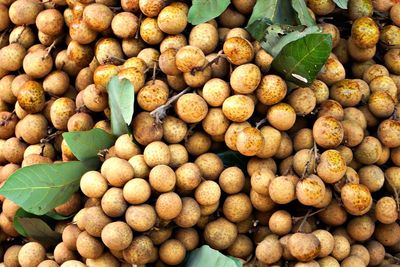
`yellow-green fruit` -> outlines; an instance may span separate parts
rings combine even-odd
[[[354,22],[352,26],[352,30],[351,31],[352,37],[356,45],[361,48],[371,48],[377,44],[379,40],[379,30],[378,26],[374,20],[372,18],[368,17],[361,17]]]
[[[348,3],[348,9],[349,15],[352,20],[355,20],[361,17],[371,17],[373,13],[373,8],[372,1],[370,0],[350,0]]]
[[[45,93],[43,88],[40,83],[39,83],[35,81],[27,81],[21,88],[18,94],[17,98],[18,102],[22,109],[29,113],[35,113],[39,112],[44,109],[45,103]]]
[[[75,113],[75,102],[71,99],[66,97],[62,97],[62,98],[57,99],[53,104],[50,109],[50,113],[51,121],[54,127],[60,130],[67,130],[67,126],[69,118]]]
[[[314,13],[317,15],[324,16],[322,15],[327,15],[332,12],[333,12],[336,6],[333,0],[308,0],[307,3],[308,6],[312,11]]]

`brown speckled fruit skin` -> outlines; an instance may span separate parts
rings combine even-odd
[[[67,130],[67,126],[69,118],[75,113],[75,103],[72,99],[64,97],[63,97],[56,100],[51,107],[50,111],[50,115],[52,123],[53,123],[54,127],[60,130]]]
[[[196,123],[202,121],[206,116],[208,111],[208,107],[206,102],[202,97],[198,95],[193,93],[188,93],[190,94],[185,94],[180,97],[177,101],[175,106],[175,110],[178,115],[181,119],[187,123]]]
[[[301,261],[310,261],[317,257],[321,249],[321,245],[319,240],[314,234],[302,233],[295,233],[289,238],[288,243],[288,247],[291,254],[297,259]]]
[[[373,164],[378,161],[382,153],[382,146],[379,140],[376,138],[372,136],[367,136],[356,149],[354,153],[354,156],[356,160],[362,164],[368,165]]]
[[[45,93],[43,87],[38,82],[34,81],[27,81],[22,87],[19,92],[17,98],[18,102],[22,109],[29,113],[35,113],[39,112],[44,108],[45,104]]]
[[[227,57],[230,62],[235,65],[241,65],[247,63],[249,63],[254,57],[254,50],[252,44],[247,40],[243,38],[239,37],[232,37],[225,41],[223,48],[224,53]]]
[[[341,198],[343,202],[344,206],[348,212],[353,215],[358,216],[362,215],[366,213],[371,209],[372,203],[372,198],[370,193],[368,189],[365,185],[359,184],[353,184],[349,183],[344,186],[341,190]]]
[[[352,26],[352,30],[351,31],[352,37],[356,45],[361,48],[371,48],[377,44],[379,40],[379,30],[378,26],[374,21],[374,20],[368,17],[361,17],[354,22]]]
[[[325,116],[317,119],[314,124],[313,129],[313,135],[314,139],[318,145],[324,148],[334,148],[340,145],[344,137],[344,131],[342,126],[340,122],[333,117],[329,116]]]
[[[206,63],[207,61],[204,54],[202,50],[196,47],[192,46],[185,46],[181,48],[180,48],[176,54],[175,56],[176,60],[176,65],[179,70],[183,72],[189,72],[196,68],[198,68],[203,67]]]
[[[123,257],[125,261],[131,264],[141,265],[146,264],[147,264],[150,259],[151,259],[153,247],[153,244],[150,238],[146,236],[139,236],[134,238],[131,244],[127,248],[123,250]]]
[[[239,132],[237,137],[236,146],[239,152],[244,155],[249,156],[255,156],[261,149],[264,145],[264,138],[260,131],[257,129],[253,127],[248,127]]]
[[[317,167],[317,172],[320,177],[324,182],[329,183],[334,183],[338,181],[342,178],[346,171],[346,164],[345,160],[340,153],[336,150],[327,150],[323,152],[320,158],[320,161]]]
[[[271,105],[275,104],[279,102],[286,96],[287,90],[287,86],[284,80],[280,77],[276,75],[267,75],[262,78],[260,83],[256,91],[257,99],[262,103],[266,105]]]
[[[237,236],[237,226],[224,218],[220,218],[212,222],[208,223],[204,231],[204,236],[205,240],[209,245],[215,249],[222,250],[227,248],[233,243]]]
[[[315,205],[319,203],[323,200],[325,192],[325,186],[323,182],[318,176],[314,175],[310,175],[310,176],[300,181],[296,184],[296,194],[299,201],[301,203],[304,205],[308,205],[310,206]]]
[[[330,95],[331,99],[338,101],[343,107],[348,107],[357,105],[361,100],[362,96],[361,89],[360,91],[359,85],[356,81],[348,79],[345,79],[335,84],[331,87],[330,91]]]
[[[382,122],[381,123],[378,128],[378,137],[384,146],[391,148],[394,148],[400,146],[400,121],[391,119],[389,119]]]
[[[244,95],[235,95],[228,97],[224,102],[222,108],[224,115],[230,120],[236,122],[243,122],[250,118],[252,115],[254,111],[254,104],[253,100],[249,97]]]

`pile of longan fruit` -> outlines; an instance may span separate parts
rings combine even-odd
[[[2,266],[11,267],[110,267],[182,265],[190,251],[205,245],[242,260],[245,266],[342,267],[380,266],[389,267],[400,266],[399,194],[400,190],[400,2],[395,0],[349,0],[348,10],[340,10],[332,0],[307,0],[307,7],[324,33],[331,34],[333,50],[315,81],[308,87],[294,87],[271,70],[272,57],[245,29],[257,0],[236,0],[217,18],[195,26],[188,24],[189,1],[142,0],[0,0],[0,181],[2,185],[17,169],[35,164],[64,162],[77,160],[62,136],[62,132],[83,131],[99,128],[111,133],[107,85],[113,76],[129,79],[135,90],[135,111],[131,127],[132,133],[119,136],[111,148],[98,152],[103,164],[100,169],[87,172],[81,178],[80,189],[65,203],[54,209],[57,214],[72,218],[55,224],[55,231],[62,235],[62,242],[55,246],[20,236],[13,225],[13,219],[20,206],[1,196],[0,231]],[[221,151],[234,151],[237,157],[231,164],[217,154]]]

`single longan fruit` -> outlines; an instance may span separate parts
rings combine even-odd
[[[46,256],[46,251],[45,249],[40,243],[36,242],[31,242],[27,243],[21,247],[18,253],[18,261],[21,266],[22,267],[31,267],[39,265],[39,263],[45,260]]]
[[[269,193],[269,186],[271,182],[275,179],[275,175],[273,171],[268,168],[264,167],[252,173],[250,180],[252,190],[253,190],[260,194],[264,195],[268,195]]]
[[[163,72],[168,75],[177,75],[181,74],[181,71],[177,68],[176,63],[176,56],[177,50],[173,48],[169,48],[160,54],[159,61],[159,66],[162,72]]]
[[[94,124],[92,117],[87,113],[81,112],[80,113],[76,113],[70,117],[67,123],[67,128],[69,132],[78,131],[87,131],[93,128]]]
[[[274,105],[270,107],[267,111],[267,115],[266,116],[269,123],[275,128],[281,131],[285,131],[291,128],[294,124],[296,120],[296,113],[294,109],[291,105],[282,102]]]
[[[214,221],[208,223],[205,228],[203,233],[206,243],[215,249],[220,250],[226,249],[233,244],[238,234],[236,225],[225,219],[221,217]]]
[[[43,85],[44,91],[52,95],[60,96],[67,92],[67,91],[69,87],[70,80],[68,75],[65,72],[58,70],[52,72],[46,76],[43,82]]]
[[[382,146],[380,142],[377,138],[370,136],[366,136],[363,140],[360,145],[356,147],[356,149],[354,153],[355,158],[359,163],[367,165],[376,163],[379,159],[382,153]]]
[[[96,112],[101,112],[105,110],[108,106],[108,99],[107,94],[95,85],[91,84],[83,90],[83,102],[85,106],[86,107],[90,110]]]
[[[2,63],[2,68],[7,71],[15,71],[22,67],[23,63],[23,61],[26,55],[26,51],[24,47],[21,44],[17,43],[12,43],[0,49],[0,59]]]
[[[350,252],[350,244],[346,237],[339,235],[335,235],[333,236],[334,240],[334,247],[332,252],[331,255],[332,256],[339,261],[340,261],[349,256]]]
[[[197,70],[193,72],[187,72],[183,73],[183,79],[187,86],[194,88],[198,88],[203,86],[206,82],[212,78],[212,71],[210,66],[206,66],[200,70]]]
[[[123,215],[127,207],[127,204],[123,196],[123,189],[113,187],[111,188],[105,192],[101,200],[101,207],[106,215],[112,217],[118,217]]]
[[[152,188],[158,192],[162,193],[171,191],[174,189],[176,182],[176,178],[175,173],[172,168],[166,165],[156,165],[150,172],[149,177],[149,181]]]
[[[167,192],[169,193],[164,193],[160,195],[157,199],[155,206],[156,212],[158,216],[159,217],[164,220],[171,220],[177,218],[180,213],[182,209],[182,201],[178,194],[177,194],[173,192]]]
[[[272,233],[282,236],[287,234],[291,231],[292,227],[292,218],[290,214],[286,211],[284,210],[279,210],[275,212],[274,212],[271,217],[268,225]]]
[[[42,78],[44,77],[51,72],[53,65],[53,60],[52,58],[45,49],[40,49],[30,52],[28,52],[24,58],[23,63],[23,68],[26,74],[33,78]]]
[[[322,69],[319,73],[317,77],[320,80],[329,86],[333,85],[335,83],[344,79],[346,75],[346,73],[344,67],[340,61],[331,54],[327,60],[327,61]]]
[[[260,131],[264,139],[264,146],[260,149],[256,155],[260,158],[269,158],[275,155],[278,151],[281,142],[282,136],[280,132],[276,129],[270,126],[263,126]]]
[[[155,209],[151,206],[147,204],[142,204],[140,205],[134,205],[129,207],[126,211],[125,215],[125,219],[128,224],[133,230],[138,232],[142,232],[146,231],[150,229],[155,225],[157,217]]]
[[[176,178],[176,185],[179,189],[184,190],[189,190],[189,191],[194,189],[200,184],[201,180],[201,171],[199,167],[196,164],[192,163],[185,163],[179,167],[175,172]]]
[[[225,117],[221,108],[210,108],[205,118],[203,119],[202,124],[204,131],[212,136],[224,135],[230,124],[229,120]]]
[[[14,24],[19,25],[25,25],[34,24],[37,16],[43,8],[42,2],[41,4],[40,1],[30,0],[19,0],[12,3],[9,8],[9,15],[10,19]]]
[[[74,193],[66,202],[58,206],[54,209],[57,213],[63,216],[69,216],[75,213],[80,210],[81,204],[81,199],[79,194],[78,193]]]
[[[143,153],[145,162],[149,167],[153,167],[159,165],[168,165],[170,162],[171,157],[169,147],[164,143],[160,141],[154,141],[146,146]]]
[[[101,168],[101,173],[107,180],[112,186],[121,187],[127,182],[133,178],[134,178],[134,172],[133,168],[129,163],[128,161],[120,158],[115,157],[111,157],[104,162]]]
[[[100,257],[103,252],[104,246],[102,242],[89,234],[85,231],[81,233],[80,233],[77,239],[77,243],[76,244],[78,253],[82,256],[86,258],[93,259]]]
[[[202,23],[192,28],[189,35],[189,45],[197,47],[200,49],[207,55],[213,52],[216,48],[218,44],[218,33],[217,28],[212,25],[208,23]]]
[[[12,138],[7,139],[5,143],[3,144],[2,151],[5,158],[5,159],[11,163],[17,164],[21,164],[23,160],[23,158],[24,152],[27,147],[26,143],[25,143],[17,138],[16,137],[12,137]]]
[[[226,40],[223,45],[223,49],[224,53],[227,57],[228,61],[235,65],[241,65],[247,63],[249,63],[254,57],[254,50],[252,44],[247,40],[243,38],[239,37],[233,37]]]
[[[346,229],[348,234],[353,240],[360,241],[360,242],[365,241],[372,237],[373,234],[375,229],[375,224],[371,217],[364,215],[365,216],[356,217],[350,220],[347,225]]]
[[[326,116],[330,116],[340,121],[343,120],[344,116],[344,111],[343,107],[336,101],[330,99],[325,101],[320,104],[318,114],[318,118]]]
[[[360,258],[363,262],[367,266],[370,260],[370,255],[367,248],[363,245],[357,244],[355,244],[351,246],[350,256],[356,256]]]
[[[321,248],[318,257],[323,258],[329,255],[330,255],[333,250],[334,246],[334,239],[331,233],[325,230],[320,229],[313,232],[312,232],[318,239],[320,242]]]
[[[122,12],[117,14],[112,18],[111,27],[111,28],[113,32],[117,37],[125,39],[125,38],[129,38],[134,37],[139,27],[139,19],[133,14],[129,12]],[[143,23],[146,23],[146,20],[144,20]],[[143,37],[142,33],[141,36]]]
[[[298,201],[304,205],[306,205],[311,206],[319,204],[323,199],[325,194],[325,186],[323,181],[317,176],[312,174],[312,175],[301,180],[296,184],[296,194]]]
[[[105,226],[102,231],[101,235],[101,239],[105,245],[106,246],[110,249],[117,250],[122,250],[128,247],[131,243],[133,238],[133,234],[131,229],[127,223],[119,221],[115,222],[113,222]]]
[[[223,103],[222,109],[225,116],[230,120],[236,122],[243,122],[249,119],[252,115],[254,111],[255,106],[254,102],[249,96],[243,95],[234,95],[225,99]]]
[[[134,156],[139,154],[141,153],[141,149],[140,148],[137,144],[133,142],[132,138],[128,134],[124,134],[117,138],[116,142],[115,143],[115,150],[116,154],[118,157],[123,159],[128,160]]]
[[[149,233],[148,235],[151,239],[154,245],[159,245],[163,243],[167,240],[172,236],[172,228],[170,227],[166,227],[164,228],[155,228],[148,232]]]
[[[125,261],[131,264],[136,264],[140,265],[143,264],[147,264],[151,259],[154,247],[154,246],[150,238],[146,236],[142,235],[140,236],[134,237],[133,240],[129,246],[124,250],[123,251],[123,257]]]
[[[288,176],[278,176],[270,182],[268,189],[268,193],[270,197],[275,203],[282,204],[286,204],[292,201],[296,198],[296,193],[295,186]]]
[[[383,171],[378,166],[374,165],[368,165],[370,166],[365,166],[361,168],[358,170],[358,174],[360,179],[360,183],[366,185],[368,188],[370,192],[375,192],[381,189],[384,183],[385,179]]]
[[[262,195],[253,190],[251,190],[250,193],[250,199],[254,208],[259,211],[264,212],[270,211],[275,207],[276,203],[272,200],[270,196],[264,195]]]
[[[162,125],[157,124],[155,119],[147,112],[142,112],[137,114],[132,123],[133,135],[135,139],[139,144],[143,145],[147,145],[154,141],[160,141],[163,135],[163,129]]]
[[[74,251],[69,249],[64,242],[61,242],[55,247],[54,252],[54,260],[57,265],[55,266],[60,266],[57,264],[62,264],[67,261],[70,260],[76,260],[78,257],[77,253]],[[39,265],[40,267],[43,262]]]
[[[276,154],[275,153],[275,158],[278,159],[285,159],[291,155],[293,150],[293,144],[291,139],[287,133],[283,133],[282,135],[282,139],[280,145]]]
[[[27,81],[27,82],[23,84],[23,85],[19,91],[17,99],[18,99],[18,103],[21,107],[24,110],[29,113],[35,113],[39,112],[44,109],[45,103],[45,93],[42,86],[37,82],[35,81]]]
[[[227,253],[232,256],[239,258],[245,259],[249,256],[250,256],[253,251],[254,248],[252,240],[248,237],[246,235],[240,234],[236,239],[234,243],[227,249]]]
[[[189,197],[185,197],[183,198],[182,199],[182,209],[178,216],[174,219],[174,221],[179,227],[186,228],[192,227],[196,225],[200,218],[201,214],[200,206],[199,205],[196,201],[195,199]]]
[[[230,79],[230,84],[232,88],[236,93],[243,94],[249,94],[256,90],[261,80],[261,72],[259,68],[254,64],[248,63],[239,66],[235,68],[231,74]]]
[[[13,114],[7,111],[4,111],[0,112],[0,120],[4,122],[3,125],[0,126],[0,138],[3,139],[7,139],[11,137],[15,134],[15,128],[18,121],[18,117]]]
[[[395,103],[392,98],[388,93],[381,91],[376,91],[371,94],[369,99],[368,102],[368,108],[374,116],[381,118],[386,118],[388,117],[394,112],[395,108]]]
[[[205,153],[209,150],[210,150],[212,143],[211,137],[207,134],[201,131],[196,131],[195,133],[189,136],[185,142],[185,147],[190,155],[197,156],[198,156]]]
[[[182,120],[178,118],[172,116],[168,116],[164,118],[162,126],[163,126],[163,133],[164,131],[163,137],[165,141],[171,144],[176,144],[181,142],[185,137],[187,133],[188,129],[186,123]]]
[[[314,14],[322,16],[330,13],[334,10],[336,6],[333,0],[310,0],[308,1],[307,2],[308,6]]]
[[[237,137],[236,146],[237,150],[242,154],[248,156],[255,156],[260,150],[264,145],[264,138],[260,131],[256,128],[252,127],[247,127],[238,133]]]
[[[344,79],[344,80],[338,82],[333,85],[330,90],[330,98],[334,100],[339,102],[343,107],[355,106],[361,101],[362,95],[361,91],[360,90],[359,85],[356,81],[348,79]]]
[[[378,265],[384,260],[385,256],[385,247],[379,242],[374,240],[370,240],[366,245],[366,249],[367,248],[370,255],[370,258],[369,265],[374,266]]]
[[[194,195],[197,202],[201,205],[211,205],[219,201],[219,200],[221,196],[221,190],[219,186],[216,182],[209,180],[201,182],[199,185],[196,189]]]
[[[157,19],[158,27],[164,32],[168,34],[172,34],[173,35],[181,33],[186,28],[187,22],[187,15],[184,10],[178,7],[170,5],[162,9],[158,15]]]
[[[27,49],[34,45],[36,37],[35,36],[34,32],[29,27],[25,26],[19,26],[14,28],[11,32],[9,36],[9,43],[18,43],[22,45],[25,49]],[[0,45],[0,46],[4,47],[1,45]]]
[[[251,214],[252,210],[252,206],[251,202],[249,198],[246,194],[242,193],[238,193],[240,194],[236,194],[228,196],[225,200],[223,206],[223,212],[226,218],[232,222],[239,222],[244,220],[248,218]]]
[[[64,20],[63,16],[59,10],[55,9],[47,9],[42,11],[37,15],[36,20],[36,26],[40,32],[42,32],[48,35],[55,36],[60,34],[63,28]]]
[[[318,118],[315,122],[313,126],[313,136],[316,143],[320,146],[324,148],[334,148],[338,146],[342,141],[344,136],[344,132],[343,128],[341,124],[338,120],[333,117],[329,116],[325,116]]]
[[[82,232],[77,225],[73,224],[71,224],[66,226],[62,233],[62,240],[66,248],[67,248],[72,251],[75,251],[76,249],[76,241],[80,233]]]
[[[329,183],[334,183],[340,180],[344,175],[346,171],[346,164],[345,160],[340,153],[336,150],[327,150],[322,153],[320,157],[320,160],[317,166],[317,174],[324,182]]]
[[[400,132],[400,122],[397,120],[388,119],[383,121],[379,124],[377,134],[379,139],[382,143],[383,145],[388,147],[390,148],[394,148],[400,146],[400,142],[397,137],[399,136]]]
[[[314,109],[316,105],[316,98],[314,94],[313,90],[307,87],[301,87],[291,92],[291,93],[288,97],[288,104],[292,106],[294,109],[297,115],[304,116],[310,114]]]
[[[387,224],[391,224],[395,222],[397,220],[398,216],[397,206],[395,200],[391,197],[384,197],[380,199],[379,199],[375,207],[375,215],[376,219],[382,223]]]
[[[67,97],[62,97],[55,100],[55,101],[51,106],[50,111],[50,115],[51,121],[53,125],[56,129],[63,130],[67,130],[67,125],[70,118],[74,113],[75,115],[75,108],[76,110],[75,102],[71,99]]]
[[[16,136],[22,139],[29,144],[35,144],[39,143],[41,139],[47,137],[47,131],[48,123],[46,119],[43,115],[39,114],[29,114],[19,121],[16,127]]]
[[[101,173],[97,171],[89,171],[82,176],[80,182],[80,188],[81,190],[87,197],[92,198],[101,198],[104,194],[107,191],[108,187],[107,181],[105,177],[101,175]]]
[[[282,257],[283,251],[282,245],[280,243],[278,239],[275,235],[269,235],[259,243],[256,248],[255,253],[257,259],[261,262],[265,264],[272,264],[277,261]]]
[[[218,155],[213,153],[207,153],[200,155],[194,162],[200,169],[202,177],[207,180],[216,180],[224,169],[224,166],[222,161]]]
[[[159,256],[161,260],[165,263],[169,265],[177,265],[181,263],[185,258],[186,254],[186,250],[183,244],[178,240],[174,239],[169,239],[171,240],[168,240],[160,246],[159,252]]]
[[[351,34],[353,39],[354,40],[356,45],[361,48],[370,48],[374,46],[378,43],[379,39],[379,29],[377,24],[371,18],[367,17],[362,17],[355,20],[352,26]]]
[[[17,267],[20,266],[18,260],[18,254],[22,246],[20,245],[13,245],[8,248],[7,249],[4,254],[4,264],[7,266],[13,267]]]
[[[190,72],[195,69],[200,68],[201,68],[205,65],[207,61],[203,52],[200,48],[194,46],[186,45],[188,46],[184,46],[178,50],[175,56],[176,60],[176,67],[181,71],[185,73]]]
[[[110,218],[106,216],[101,207],[95,206],[93,207],[87,208],[83,214],[83,221],[85,230],[91,235],[96,237],[100,237],[102,229],[109,223],[112,222]]]
[[[194,93],[190,93],[180,96],[175,105],[175,110],[180,119],[187,123],[196,123],[202,121],[206,117],[208,110],[207,104],[204,99],[200,96]],[[226,116],[225,112],[224,113]]]
[[[319,240],[314,234],[300,233],[296,233],[291,235],[288,241],[288,247],[290,254],[294,256],[297,259],[301,261],[309,261],[315,258],[319,255],[321,249],[321,245]]]
[[[111,9],[105,5],[100,3],[93,3],[86,6],[83,11],[83,20],[88,26],[88,27],[97,32],[102,32],[106,30],[111,26],[111,22],[114,15]]]
[[[353,215],[359,216],[364,214],[368,212],[371,208],[372,204],[372,198],[371,194],[368,189],[365,185],[357,184],[352,184],[350,183],[343,186],[341,190],[341,196],[344,206],[349,213]]]
[[[164,1],[160,0],[139,0],[139,7],[141,12],[145,15],[149,17],[156,17],[161,11],[165,6],[166,4]]]

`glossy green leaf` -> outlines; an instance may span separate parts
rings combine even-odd
[[[297,14],[297,18],[300,24],[302,25],[311,26],[316,25],[316,23],[312,16],[310,14],[306,4],[305,0],[292,0],[292,6]]]
[[[73,217],[74,217],[75,214],[73,214],[69,216],[64,216],[59,214],[52,210],[52,211],[47,212],[44,216],[43,214],[44,217],[54,219],[52,220],[60,221],[69,219]]]
[[[259,41],[260,41],[266,37],[268,27],[270,27],[272,23],[269,19],[265,18],[261,18],[256,20],[247,26],[246,29],[252,36],[255,39]]]
[[[217,154],[223,162],[225,168],[226,167],[236,166],[238,167],[244,171],[246,171],[247,167],[248,157],[247,157],[243,155],[238,152],[230,150],[226,150],[228,151],[224,151],[217,153]]]
[[[75,161],[53,164],[39,164],[21,168],[11,175],[0,189],[0,194],[11,200],[27,211],[36,215],[41,215],[45,214],[61,204],[65,203],[70,198],[72,194],[78,190],[81,176],[87,171],[97,169],[100,163],[97,158],[84,161]]]
[[[333,0],[338,7],[342,9],[347,9],[348,7],[348,0]]]
[[[113,76],[108,84],[107,88],[109,100],[109,105],[111,112],[111,125],[113,134],[117,136],[128,133],[128,126],[131,122],[133,117],[134,109],[134,89],[132,84],[127,78],[120,79],[116,76]]]
[[[253,11],[247,25],[251,25],[255,21],[259,19],[265,18],[269,20],[274,24],[278,24],[295,25],[296,22],[295,17],[295,12],[291,5],[291,0],[257,0],[257,2],[253,9]]]
[[[289,43],[297,40],[306,36],[310,34],[321,32],[321,29],[317,26],[313,26],[305,28],[302,26],[293,26],[275,25],[271,25],[267,30],[266,36],[262,42],[261,41],[261,46],[275,58],[285,46]]]
[[[97,157],[98,151],[111,147],[115,141],[115,137],[101,129],[96,128],[88,131],[68,132],[63,133],[63,137],[74,155],[80,160],[85,160]]]
[[[206,267],[204,266],[213,267],[238,267],[242,266],[241,262],[237,259],[230,257],[226,256],[218,251],[213,249],[207,245],[203,245],[203,246],[190,252],[186,262],[185,267]]]
[[[224,12],[229,5],[231,0],[193,0],[188,15],[188,22],[193,25],[197,25],[208,21],[217,17]]]
[[[300,86],[306,86],[312,83],[325,63],[332,49],[332,39],[331,35],[318,33],[308,35],[302,38],[287,44],[274,59],[272,63],[272,68],[279,74],[287,80],[295,83]]]

